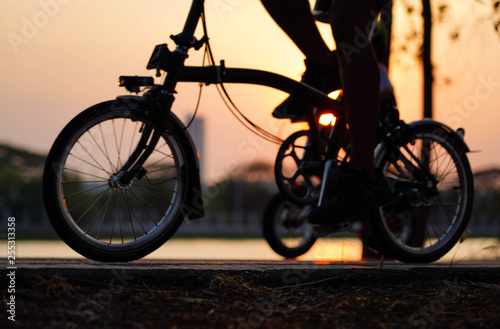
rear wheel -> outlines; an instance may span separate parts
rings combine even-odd
[[[143,166],[145,170],[140,178],[135,177],[131,180],[122,179],[127,172],[120,170],[137,146],[143,132],[154,128],[154,118],[150,117],[145,110],[112,103],[104,103],[86,110],[72,120],[62,131],[55,142],[48,156],[45,169],[43,187],[45,205],[51,222],[58,235],[73,249],[84,256],[99,261],[130,261],[143,257],[159,247],[177,230],[183,219],[180,210],[184,201],[187,183],[184,149],[182,142],[176,134],[172,134],[173,126],[168,122],[156,147]]]
[[[430,124],[411,128],[405,142],[401,144],[399,156],[387,151],[380,166],[388,182],[394,189],[395,201],[378,209],[372,223],[377,238],[386,254],[405,262],[429,262],[436,261],[447,253],[463,235],[470,217],[473,200],[473,178],[463,143],[457,141],[458,136],[450,134],[442,128]],[[407,161],[420,168],[416,170]]]
[[[316,235],[313,226],[307,222],[307,216],[310,206],[304,206],[296,205],[290,202],[279,192],[269,202],[265,210],[262,223],[263,235],[273,250],[278,254],[286,258],[295,258],[304,254],[313,246],[316,241]]]

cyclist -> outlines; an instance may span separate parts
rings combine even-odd
[[[374,150],[377,126],[380,74],[377,60],[368,38],[366,29],[389,0],[333,0],[329,13],[329,20],[337,47],[336,51],[332,52],[322,38],[314,20],[308,0],[261,0],[268,13],[291,39],[306,57],[305,62],[306,68],[301,81],[326,93],[342,87],[346,114],[350,132],[350,161],[339,169],[338,183],[334,197],[313,210],[307,218],[311,223],[328,226],[353,220],[372,208],[380,205],[386,198],[386,187],[382,178],[375,175],[374,164]],[[291,95],[273,111],[273,116],[279,118],[288,118],[294,121],[303,121],[305,108],[300,98]]]

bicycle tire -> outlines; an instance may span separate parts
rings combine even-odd
[[[394,190],[397,200],[376,210],[372,218],[374,232],[385,254],[406,263],[427,263],[436,261],[450,251],[463,235],[470,217],[473,203],[473,178],[469,162],[466,156],[466,146],[455,133],[446,130],[436,123],[424,123],[410,128],[400,147],[406,145],[413,154],[420,154],[420,160],[425,159],[425,166],[435,179],[434,187],[416,184],[416,178],[400,159],[395,159],[392,153],[386,149],[379,167]]]
[[[296,258],[306,253],[314,244],[317,238],[312,225],[308,223],[305,217],[308,211],[303,209],[310,206],[302,206],[293,204],[284,196],[280,193],[276,193],[269,201],[265,209],[262,222],[262,229],[264,237],[272,249],[278,254],[286,258]]]
[[[126,186],[121,186],[116,177],[119,170],[136,146],[144,127],[154,127],[155,118],[152,111],[148,111],[140,106],[129,106],[119,101],[98,104],[77,115],[61,132],[54,143],[47,157],[43,180],[43,191],[45,207],[52,225],[59,236],[67,245],[85,257],[98,261],[126,262],[142,258],[158,248],[174,234],[182,223],[183,217],[181,210],[186,196],[187,184],[185,145],[179,135],[170,132],[175,131],[172,123],[167,120],[161,137],[155,149],[143,166],[147,171],[141,179],[136,178]]]

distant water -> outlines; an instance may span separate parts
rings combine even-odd
[[[149,255],[144,259],[181,260],[279,260],[284,259],[275,253],[263,239],[240,239],[173,238],[156,251]],[[353,238],[324,238],[318,240],[311,250],[298,260],[321,261],[319,262],[338,261],[353,262],[361,260],[362,246],[360,240]],[[471,238],[454,247],[440,262],[450,262],[459,263],[463,261],[486,260],[497,261],[500,266],[500,240],[493,238]],[[61,241],[44,241],[18,240],[16,244],[16,257],[19,263],[23,258],[83,258]],[[7,243],[3,239],[0,243],[0,257],[7,258]]]

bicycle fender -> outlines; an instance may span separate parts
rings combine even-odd
[[[436,127],[436,129],[441,129],[445,131],[447,138],[451,138],[452,141],[462,148],[464,153],[470,152],[470,150],[466,144],[464,140],[463,130],[462,128],[462,133],[459,133],[460,129],[454,130],[448,126],[444,124],[428,118],[427,118],[409,123],[410,129],[419,127],[425,125]]]
[[[184,216],[191,220],[203,217],[205,216],[203,197],[200,174],[200,163],[197,149],[191,135],[182,122],[174,113],[170,112],[168,119],[176,127],[173,133],[177,134],[182,144],[187,160],[183,165],[186,166],[188,184],[185,201],[181,210]],[[133,109],[143,109],[148,112],[152,105],[148,100],[140,96],[127,95],[120,96],[115,100],[111,102],[110,106],[116,106],[118,101],[120,105],[125,105]]]
[[[183,145],[185,145],[186,149],[188,180],[188,187],[185,202],[181,211],[184,213],[184,216],[191,220],[204,217],[205,216],[203,196],[200,174],[200,166],[198,150],[193,140],[191,135],[179,118],[174,113],[170,113],[169,120],[177,125],[183,139]]]
[[[448,139],[449,137],[456,146],[461,148],[463,154],[470,152],[470,151],[464,140],[463,135],[444,124],[428,118],[425,118],[420,120],[411,122],[407,124],[409,130],[416,129],[424,126],[431,127],[435,128],[437,132],[444,135]],[[380,166],[387,148],[386,143],[380,143],[375,150],[375,167],[377,168]]]

